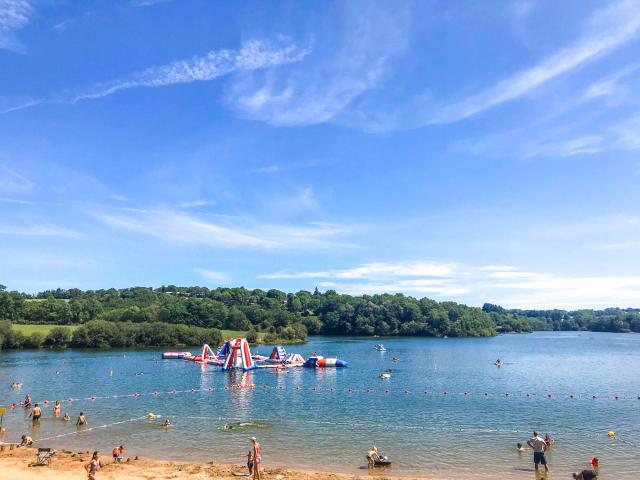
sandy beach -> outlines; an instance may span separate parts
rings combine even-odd
[[[98,471],[97,479],[153,480],[158,479],[202,479],[235,480],[248,477],[235,475],[245,473],[246,469],[239,465],[197,462],[179,462],[142,458],[130,458],[122,464],[113,463],[111,456],[103,453],[100,458],[105,466]],[[29,466],[36,459],[37,449],[21,447],[11,449],[5,444],[0,454],[0,470],[2,479],[23,480],[39,480],[43,478],[50,480],[76,480],[86,479],[87,475],[83,467],[90,461],[91,452],[73,452],[66,450],[57,451],[49,466]],[[369,478],[384,480],[450,480],[445,478],[405,476],[401,477],[387,475],[383,472],[372,474],[353,475],[313,471],[303,471],[284,468],[265,468],[263,479],[276,480],[292,479],[301,480],[355,480]]]

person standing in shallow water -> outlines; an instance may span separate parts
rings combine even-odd
[[[534,431],[531,439],[527,441],[527,445],[533,449],[534,453],[534,463],[536,473],[541,463],[544,467],[546,473],[549,469],[545,455],[547,449],[547,445],[544,439],[539,436],[538,432]]]
[[[261,472],[260,474],[262,460],[261,451],[261,444],[257,440],[255,436],[251,438],[253,449],[253,480],[261,480]]]

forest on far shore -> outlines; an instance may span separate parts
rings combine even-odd
[[[488,336],[509,332],[530,332],[536,330],[582,330],[616,332],[640,332],[640,309],[611,308],[602,310],[531,310],[507,309],[488,303],[479,308],[448,301],[439,302],[426,298],[419,299],[401,294],[384,294],[355,296],[340,294],[333,290],[289,293],[273,289],[266,291],[258,289],[163,286],[159,288],[141,287],[96,290],[62,289],[44,291],[34,295],[10,290],[0,284],[0,321],[4,321],[4,327],[0,329],[0,348],[16,348],[42,346],[72,346],[85,347],[191,345],[208,341],[215,344],[221,337],[220,329],[244,331],[251,340],[294,342],[306,340],[307,335],[412,336]],[[57,329],[58,340],[40,338],[40,345],[16,332],[11,333],[10,324],[25,324],[76,325],[81,327],[64,335]]]

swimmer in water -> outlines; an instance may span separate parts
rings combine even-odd
[[[171,426],[171,424],[169,420],[170,419],[165,419],[164,423],[163,424],[163,428],[167,428]]]
[[[59,401],[57,399],[54,404],[53,411],[54,417],[58,417],[60,416],[61,406]]]
[[[70,416],[69,416],[68,412],[65,412],[65,413],[63,417],[63,421],[68,421],[70,420]]]
[[[42,413],[42,411],[38,404],[36,403],[33,408],[30,414],[30,418],[31,416],[32,418],[33,423],[37,423],[41,417]]]
[[[572,474],[574,480],[597,480],[598,478],[598,474],[596,471],[592,470],[582,470],[581,472]]]
[[[87,424],[87,421],[83,413],[84,412],[80,412],[79,416],[76,423],[76,426],[82,426]]]
[[[30,395],[27,394],[25,397],[23,407],[25,408],[29,408],[31,407],[32,399],[30,396]]]
[[[525,451],[525,450],[522,444],[521,443],[517,443],[517,447],[516,448],[518,453],[521,453]]]

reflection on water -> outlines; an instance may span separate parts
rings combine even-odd
[[[375,444],[389,456],[394,465],[382,474],[405,473],[531,480],[535,478],[530,452],[516,454],[515,443],[525,443],[533,430],[551,434],[557,442],[549,454],[553,478],[570,478],[570,473],[587,467],[588,458],[599,456],[603,478],[639,479],[640,399],[640,335],[539,333],[531,335],[509,335],[488,339],[385,339],[386,354],[373,350],[374,339],[313,338],[309,344],[290,349],[307,356],[314,351],[350,361],[348,369],[274,369],[222,372],[218,367],[177,360],[159,361],[159,352],[47,351],[0,353],[0,405],[21,401],[28,392],[37,402],[50,401],[39,424],[34,427],[22,407],[5,414],[6,441],[16,441],[25,432],[49,445],[85,450],[110,448],[123,443],[130,453],[167,458],[243,462],[251,435],[260,438],[268,464],[280,463],[303,468],[319,468],[361,472],[366,463],[364,455]],[[62,413],[69,412],[72,422],[52,418],[53,400],[62,399]],[[73,425],[79,412],[84,411],[90,424],[82,431]],[[378,373],[392,369],[391,378],[381,381]],[[24,383],[20,390],[10,389],[12,380]],[[171,419],[172,428],[161,428],[165,418]],[[494,365],[496,357],[505,361],[500,369]],[[613,440],[606,435],[609,430],[617,432]],[[159,416],[147,418],[149,411]]]

